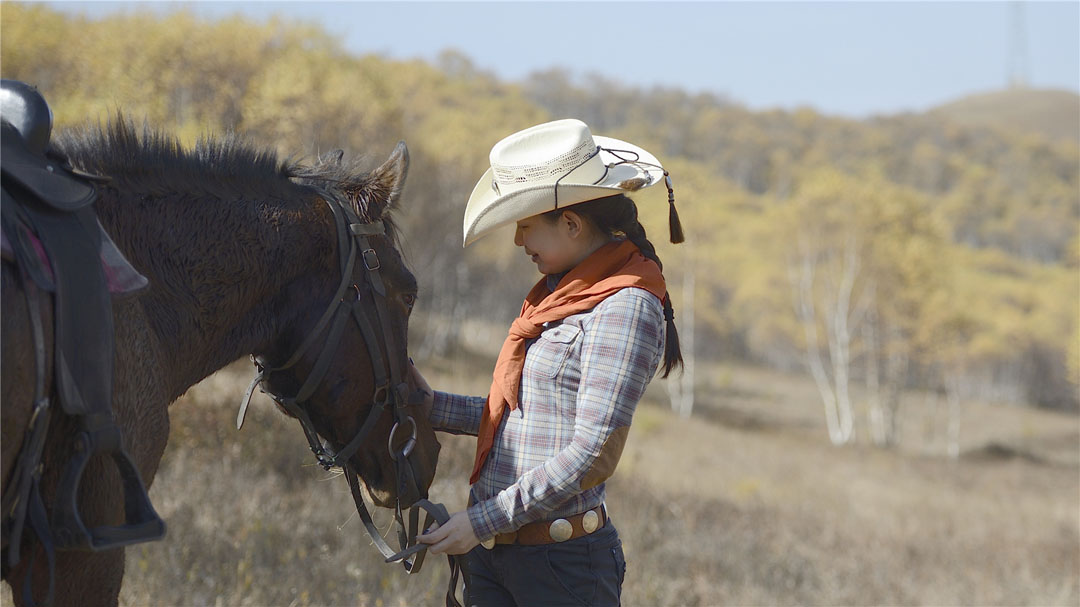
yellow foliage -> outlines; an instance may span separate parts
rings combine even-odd
[[[687,242],[676,247],[667,242],[667,198],[662,185],[636,194],[641,220],[665,265],[665,276],[676,285],[686,271],[696,275],[694,302],[698,329],[758,358],[791,362],[805,343],[793,296],[793,274],[803,259],[814,263],[817,298],[824,296],[844,272],[847,254],[858,263],[852,294],[870,302],[868,315],[892,331],[881,347],[888,353],[901,353],[927,368],[937,365],[1016,364],[1026,348],[1039,347],[1060,354],[1072,382],[1080,381],[1080,347],[1078,343],[1080,155],[1076,141],[972,131],[935,116],[860,122],[822,116],[811,110],[755,112],[713,98],[667,90],[639,91],[603,81],[591,82],[592,91],[572,87],[559,71],[536,76],[534,84],[507,84],[477,69],[461,53],[446,51],[435,64],[347,54],[338,39],[317,27],[274,19],[260,25],[239,17],[209,22],[183,10],[163,16],[147,11],[95,20],[66,16],[44,5],[4,2],[0,38],[3,76],[38,85],[52,105],[58,128],[108,120],[116,111],[174,133],[187,145],[205,135],[235,130],[284,156],[320,154],[339,148],[380,158],[400,139],[408,141],[414,162],[406,195],[415,201],[404,228],[419,233],[418,256],[443,272],[464,255],[457,247],[461,207],[486,166],[489,147],[509,133],[570,112],[594,113],[616,127],[595,129],[654,150],[671,173]],[[504,276],[518,267],[506,256],[507,240],[493,237],[469,249],[470,276],[504,296],[491,276]],[[515,307],[521,296],[491,302],[491,308]],[[676,308],[690,304],[673,288]],[[463,287],[446,296],[468,297]]]

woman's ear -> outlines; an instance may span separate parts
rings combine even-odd
[[[582,233],[584,226],[584,220],[580,215],[572,211],[566,210],[560,215],[560,222],[563,228],[566,229],[568,235],[572,238],[576,238]]]

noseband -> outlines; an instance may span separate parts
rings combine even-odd
[[[388,562],[401,561],[408,573],[419,571],[425,552],[415,541],[419,525],[419,507],[429,511],[424,529],[447,512],[440,506],[421,499],[409,512],[410,529],[406,531],[400,496],[411,488],[420,494],[413,471],[407,460],[415,445],[417,437],[417,423],[405,408],[422,403],[422,393],[410,394],[403,367],[405,357],[392,337],[385,285],[379,272],[381,265],[375,250],[368,243],[368,236],[385,234],[385,224],[380,220],[364,223],[350,207],[324,192],[319,194],[329,206],[335,219],[341,281],[327,309],[296,351],[283,365],[271,367],[252,357],[258,371],[243,397],[237,419],[237,429],[241,428],[254,390],[258,387],[300,422],[311,450],[323,469],[342,468],[360,516],[372,540]],[[336,356],[346,322],[350,317],[356,322],[366,346],[375,380],[375,389],[367,418],[352,439],[336,453],[321,440],[304,405],[322,381]],[[384,541],[363,500],[355,470],[349,461],[372,431],[383,412],[388,410],[394,414],[394,424],[388,439],[388,449],[393,459],[398,483],[395,513],[401,550],[396,552]],[[263,384],[269,375],[295,366],[329,326],[323,345],[309,374],[295,396],[285,396],[272,391]],[[358,257],[367,271],[359,284],[352,282],[352,273]],[[410,433],[403,446],[395,450],[394,440],[403,430]],[[384,359],[375,327],[381,330],[387,354]],[[375,325],[365,310],[365,301],[374,311]]]

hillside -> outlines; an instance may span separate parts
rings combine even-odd
[[[931,110],[929,114],[941,117],[955,125],[998,128],[1019,133],[1037,133],[1051,139],[1076,142],[1080,141],[1080,96],[1073,92],[1061,90],[1016,88],[972,95],[944,104]]]

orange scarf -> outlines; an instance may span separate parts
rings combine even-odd
[[[624,240],[603,245],[565,275],[552,293],[548,291],[546,277],[538,282],[527,295],[518,318],[512,323],[497,360],[485,411],[479,427],[476,457],[470,483],[475,483],[493,445],[495,433],[508,406],[512,411],[518,407],[518,395],[525,357],[525,341],[540,336],[544,324],[593,309],[607,297],[624,288],[635,287],[645,289],[661,300],[666,296],[666,285],[660,269],[655,262],[646,258],[632,242]]]

